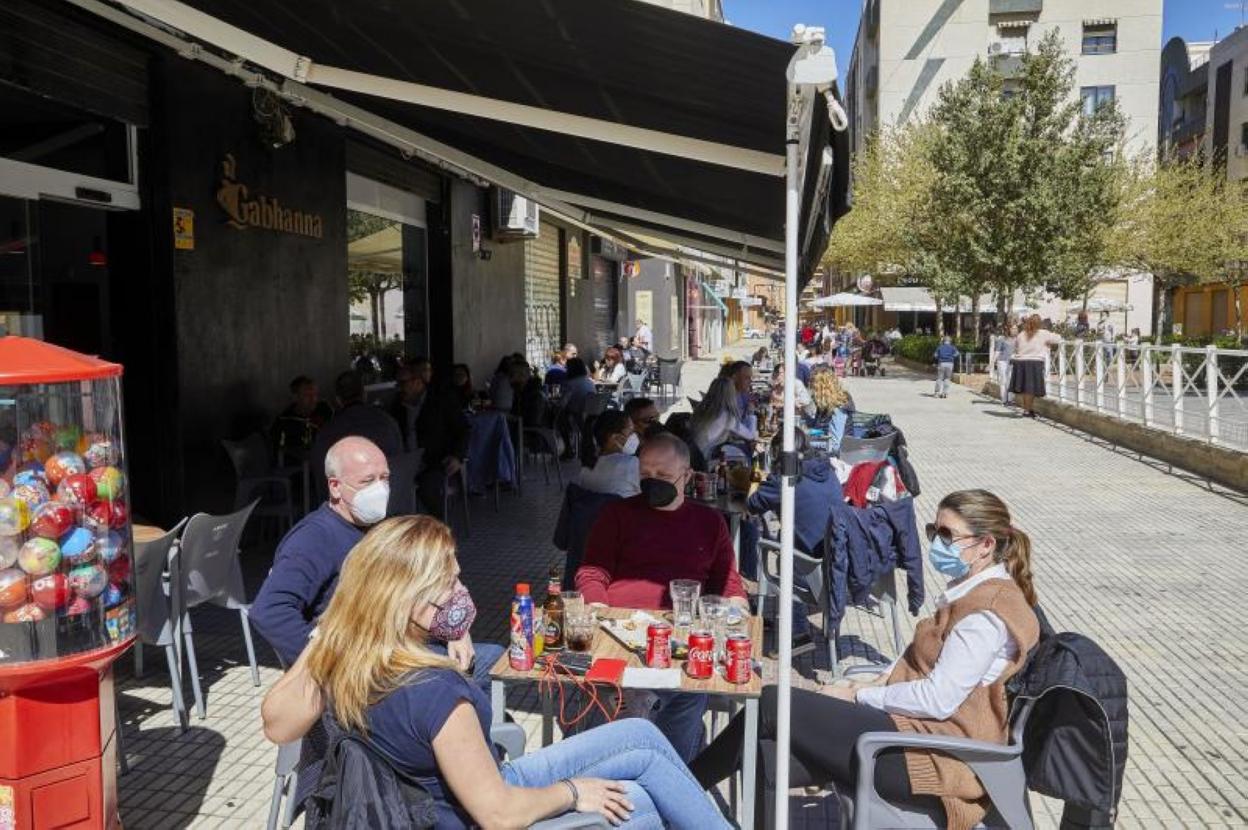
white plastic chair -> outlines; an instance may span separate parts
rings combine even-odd
[[[200,681],[193,641],[190,610],[207,602],[239,612],[254,687],[261,685],[250,627],[246,597],[239,557],[239,541],[257,502],[253,503],[234,513],[221,516],[199,513],[188,521],[171,561],[171,577],[173,584],[173,614],[180,639],[184,642],[199,719],[206,717],[206,708]]]

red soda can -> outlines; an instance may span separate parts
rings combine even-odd
[[[671,644],[672,626],[665,622],[657,622],[649,625],[647,632],[646,667],[655,668],[669,668],[671,664]]]
[[[752,642],[748,636],[741,634],[728,636],[726,643],[726,678],[730,683],[741,685],[749,682],[752,675]]]
[[[704,680],[710,679],[714,676],[715,656],[714,637],[711,631],[704,629],[692,630],[688,639],[688,653],[685,668],[687,674],[690,678]]]

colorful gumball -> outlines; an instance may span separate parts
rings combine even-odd
[[[64,608],[69,604],[72,594],[70,583],[64,574],[54,573],[33,580],[30,585],[30,592],[33,602],[46,611],[54,611]]]
[[[76,565],[89,561],[95,557],[97,553],[96,534],[86,527],[75,527],[66,532],[59,540],[62,557],[72,565]]]
[[[129,521],[129,515],[128,508],[125,502],[121,501],[109,502],[111,512],[110,527],[115,530],[124,529]]]
[[[26,574],[15,568],[0,569],[0,608],[11,608],[22,605],[27,599],[28,580]]]
[[[77,506],[84,507],[96,501],[97,495],[94,481],[88,476],[84,474],[76,474],[65,477],[57,489],[57,497],[60,501]]]
[[[50,440],[37,437],[31,437],[22,440],[19,445],[19,454],[23,462],[36,462],[41,464],[53,454],[53,446]]]
[[[64,612],[66,616],[78,616],[86,613],[90,611],[92,607],[91,601],[85,597],[80,595],[74,597]]]
[[[94,598],[103,592],[109,583],[109,578],[105,569],[98,564],[91,563],[76,566],[69,571],[68,578],[70,587],[79,595],[90,598]]]
[[[26,622],[37,622],[46,618],[46,614],[41,607],[34,603],[28,603],[4,614],[3,622],[10,624]]]
[[[30,522],[30,510],[26,502],[15,497],[0,498],[0,536],[13,536],[26,530]]]
[[[28,513],[33,514],[36,508],[50,500],[51,496],[47,488],[40,482],[29,482],[14,487],[11,497],[25,503],[28,509]]]
[[[21,548],[19,552],[18,565],[28,574],[35,577],[42,576],[57,570],[61,560],[61,554],[60,549],[56,542],[40,537],[36,537],[27,541]]]
[[[54,540],[59,539],[68,532],[73,525],[74,519],[73,511],[66,505],[55,501],[49,501],[36,508],[33,513],[30,524],[30,529],[35,535]]]
[[[114,531],[110,531],[101,535],[96,540],[96,553],[105,564],[110,564],[118,560],[125,547],[125,541],[122,535]]]
[[[121,497],[124,487],[124,477],[120,470],[112,465],[92,468],[88,474],[95,484],[98,498],[107,501],[115,501]]]
[[[79,445],[79,450],[89,468],[95,468],[110,465],[115,465],[119,459],[116,447],[108,436],[102,433],[91,433],[84,436]]]
[[[0,570],[14,566],[17,561],[20,549],[20,541],[18,536],[14,535],[0,535]]]
[[[56,426],[51,422],[47,420],[42,420],[30,424],[24,432],[23,437],[41,439],[50,441],[56,430]]]
[[[67,476],[78,474],[83,474],[87,472],[86,462],[78,454],[71,451],[61,451],[48,458],[44,465],[44,474],[51,489],[55,489]]]
[[[16,487],[29,484],[34,484],[46,487],[46,481],[43,466],[33,462],[24,466],[15,473],[13,480],[13,486]]]
[[[11,492],[11,486],[8,481],[0,477],[0,498],[4,498],[9,496]]]
[[[58,427],[55,431],[52,438],[55,447],[59,450],[63,450],[71,451],[75,450],[81,438],[82,433],[81,428],[75,425]]]
[[[96,501],[83,511],[82,520],[83,524],[97,535],[103,535],[108,531],[112,517],[112,508],[110,502]]]
[[[128,557],[122,556],[108,563],[108,568],[111,581],[118,583],[125,583],[129,581],[132,569],[132,560]]]
[[[111,608],[117,606],[126,599],[128,591],[124,584],[113,582],[108,585],[102,595],[103,602],[106,608]]]

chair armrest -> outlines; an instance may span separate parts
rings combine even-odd
[[[538,822],[530,826],[529,830],[589,830],[593,828],[601,828],[605,830],[612,826],[603,816],[597,813],[580,813],[570,812],[560,816]]]
[[[490,729],[490,738],[491,742],[501,748],[510,761],[522,757],[525,753],[527,737],[521,725],[514,723],[493,724]]]

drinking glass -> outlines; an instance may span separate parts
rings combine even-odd
[[[686,642],[696,613],[701,590],[701,584],[698,580],[676,579],[669,582],[669,591],[673,612],[674,637],[681,642]]]
[[[577,652],[591,651],[597,623],[592,609],[586,606],[583,601],[579,601],[572,607],[565,606],[564,618],[565,630],[565,644],[569,650]]]
[[[715,660],[719,660],[724,656],[726,639],[725,620],[729,610],[729,604],[726,598],[716,595],[707,595],[701,597],[699,601],[700,616],[702,625],[711,631],[714,637],[715,645]]]

